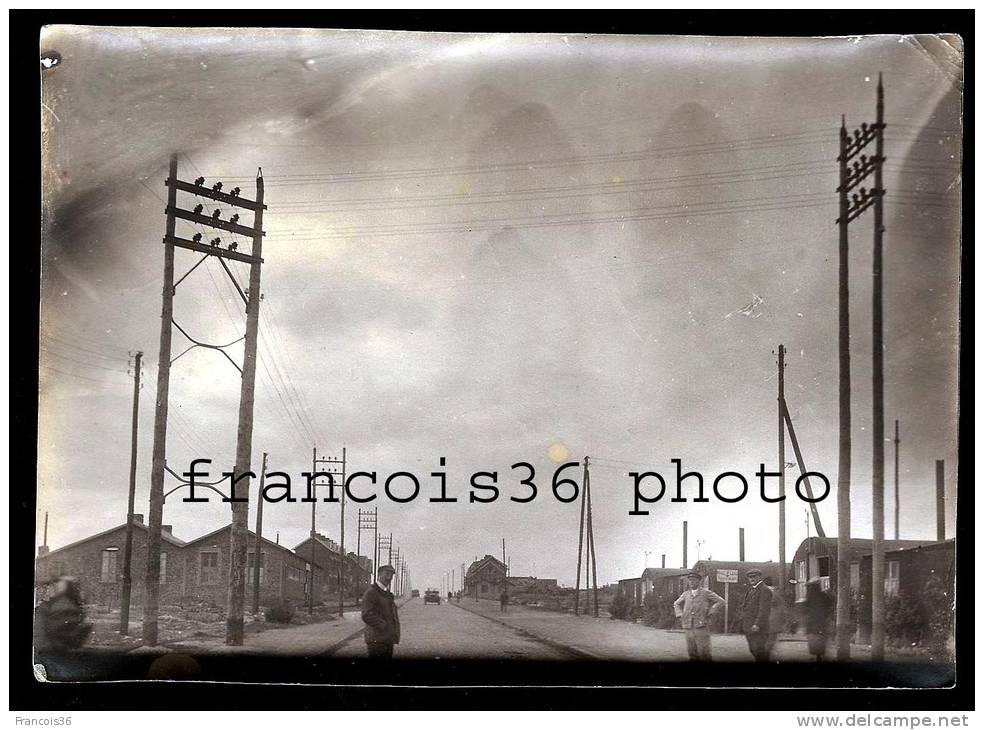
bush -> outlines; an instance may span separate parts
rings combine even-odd
[[[893,644],[900,645],[916,643],[920,640],[924,624],[923,618],[918,608],[900,596],[890,596],[886,602],[885,627],[886,636]]]
[[[925,584],[922,596],[923,612],[925,619],[925,628],[923,634],[923,644],[935,650],[944,650],[952,636],[954,612],[953,599],[947,587],[938,576],[932,574]]]
[[[282,601],[267,609],[264,614],[265,619],[267,622],[287,624],[290,623],[294,615],[294,610],[291,603]]]
[[[614,598],[608,607],[608,611],[612,619],[624,620],[630,618],[631,606],[628,598],[623,592],[619,591]]]

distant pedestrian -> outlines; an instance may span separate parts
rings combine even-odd
[[[714,592],[702,587],[703,575],[696,571],[692,571],[687,576],[689,588],[682,593],[673,604],[673,610],[685,631],[688,653],[691,661],[712,661],[710,632],[708,627],[709,619],[725,605],[724,599]]]
[[[808,644],[808,650],[818,663],[823,661],[827,646],[830,618],[833,606],[833,601],[822,589],[819,581],[811,580],[806,584],[806,596],[804,604],[805,622]]]
[[[507,589],[504,588],[500,595],[500,612],[506,612],[509,601],[509,595]]]
[[[362,607],[361,618],[366,625],[365,638],[369,659],[392,659],[394,645],[400,642],[400,623],[393,593],[388,589],[396,571],[391,565],[382,565],[377,572],[377,580],[366,590],[361,602]]]
[[[756,662],[769,662],[769,654],[767,646],[772,605],[772,592],[762,579],[762,572],[757,569],[752,569],[747,572],[748,587],[741,605],[740,616],[742,630],[746,637],[749,649]]]
[[[772,601],[770,615],[768,637],[766,643],[766,649],[771,659],[778,637],[779,633],[785,625],[786,617],[786,604],[779,590],[777,590],[771,577],[766,577],[763,581],[769,588],[772,593]]]

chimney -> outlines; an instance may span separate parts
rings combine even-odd
[[[739,531],[739,560],[743,563],[745,560],[745,539],[744,541],[745,533],[744,528],[740,526]]]
[[[688,568],[687,551],[687,542],[688,522],[683,520],[683,551],[682,568]]]
[[[936,460],[936,502],[937,540],[941,541],[945,540],[945,491],[944,468],[944,460]]]
[[[48,546],[46,545],[42,545],[38,547],[38,557],[46,555],[49,551],[50,550]]]
[[[666,555],[662,553],[661,560],[661,567],[664,568],[666,567]]]
[[[133,524],[143,524],[144,519],[144,515],[141,513],[133,513]]]
[[[162,532],[172,535],[172,525],[168,524],[162,524],[161,527]]]

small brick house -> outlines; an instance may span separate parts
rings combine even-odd
[[[464,582],[466,595],[478,598],[483,597],[497,600],[501,591],[507,584],[507,566],[501,561],[488,554],[482,558],[473,562],[467,569]]]
[[[227,525],[187,543],[184,547],[185,573],[185,600],[189,602],[202,602],[224,607],[227,601],[230,549],[231,525]],[[319,565],[311,565],[303,557],[282,546],[263,537],[260,552],[260,606],[271,606],[283,598],[296,606],[306,602],[310,568],[315,569],[315,589],[325,582],[324,571]],[[246,597],[248,606],[253,594],[254,562],[256,555],[256,534],[248,530],[247,550]]]
[[[36,580],[42,582],[64,575],[76,577],[79,581],[85,603],[118,608],[122,589],[126,525],[122,524],[52,551],[42,545],[37,559]],[[171,525],[162,525],[160,603],[181,604],[186,581],[184,559],[185,542],[173,536]],[[143,514],[134,514],[133,545],[131,568],[131,605],[142,605],[145,585],[148,527],[143,523]]]
[[[341,548],[337,543],[321,533],[316,533],[313,543],[310,536],[294,548],[294,553],[306,560],[311,560],[323,569],[316,577],[315,584],[316,597],[326,600],[329,595],[337,599],[340,573],[340,567],[344,565],[345,596],[350,597],[360,596],[370,582],[371,574],[371,560],[363,556],[357,556],[352,552],[348,552],[343,561]]]

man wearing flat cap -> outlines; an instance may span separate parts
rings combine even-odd
[[[742,603],[740,615],[743,633],[745,634],[749,649],[756,662],[768,662],[770,657],[768,643],[773,595],[772,591],[763,581],[762,571],[754,568],[746,572],[749,586]]]
[[[400,642],[400,625],[394,597],[389,587],[396,570],[390,565],[382,565],[377,571],[377,580],[366,590],[361,603],[362,607],[361,618],[366,625],[365,638],[369,659],[392,659],[394,645]]]
[[[708,626],[709,620],[725,603],[719,595],[708,589],[702,587],[703,575],[695,570],[687,574],[688,587],[673,604],[675,615],[681,620],[681,624],[685,631],[688,653],[691,661],[711,661],[711,640]]]

